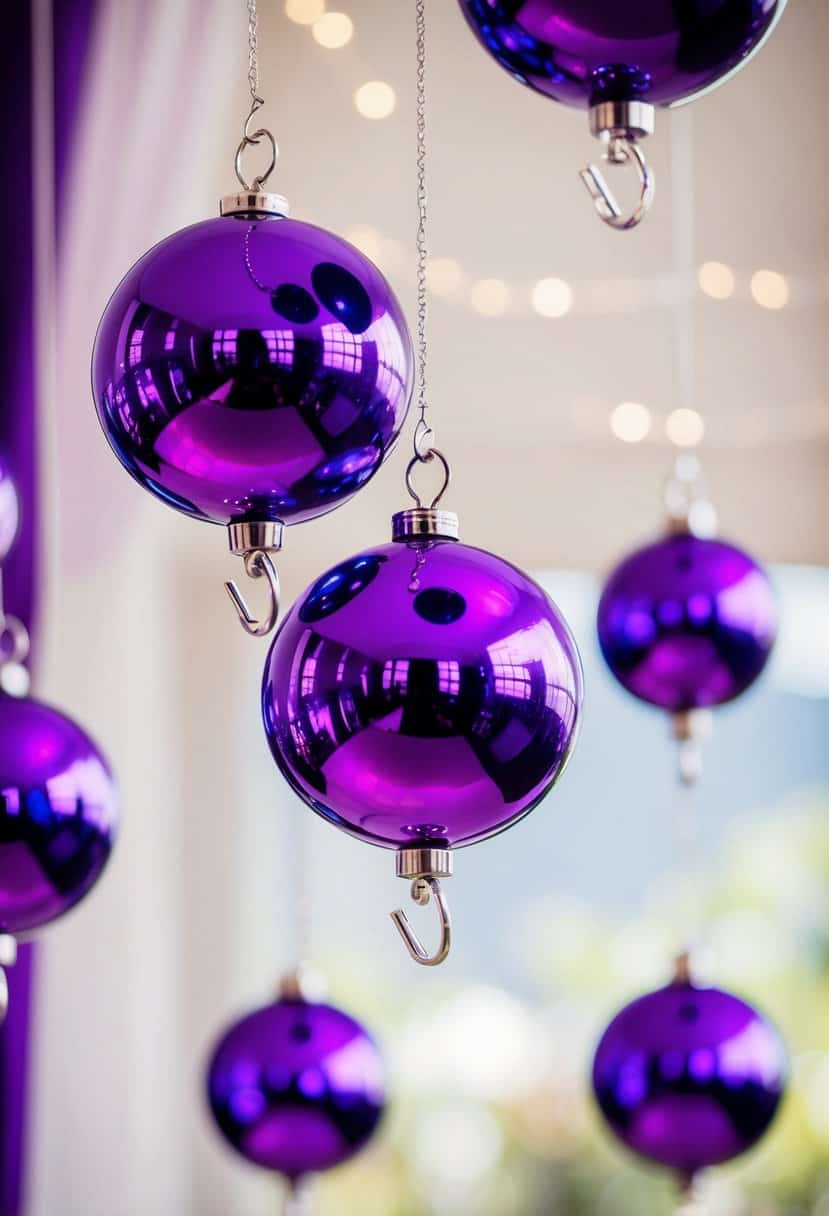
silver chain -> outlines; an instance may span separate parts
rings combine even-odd
[[[258,35],[258,23],[257,0],[248,0],[248,32],[249,54],[248,81],[252,104],[258,108],[257,104],[264,104],[259,96]]]
[[[418,227],[416,241],[417,263],[417,357],[418,379],[417,404],[419,415],[414,434],[414,453],[419,460],[427,459],[433,446],[434,433],[427,420],[427,360],[428,356],[427,333],[428,309],[427,276],[428,255],[427,236],[428,206],[427,175],[426,67],[426,21],[425,0],[416,0],[416,40],[417,74],[416,78],[417,184]]]

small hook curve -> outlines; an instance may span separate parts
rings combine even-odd
[[[634,141],[621,137],[613,137],[603,158],[609,163],[620,165],[631,163],[636,170],[641,186],[639,201],[631,213],[625,217],[600,168],[592,163],[580,172],[580,177],[593,200],[598,215],[608,226],[621,231],[630,230],[640,224],[652,206],[655,195],[655,179],[642,151]]]
[[[420,965],[430,967],[439,965],[444,962],[450,952],[452,927],[450,913],[446,897],[441,887],[439,879],[433,876],[416,878],[412,884],[411,893],[412,899],[420,906],[427,906],[433,895],[441,928],[441,936],[436,952],[430,955],[414,932],[403,909],[398,909],[390,914],[413,960]]]
[[[278,574],[269,554],[262,550],[254,550],[244,555],[245,570],[251,578],[266,577],[268,583],[270,602],[267,614],[260,620],[252,616],[234,581],[225,581],[225,588],[234,606],[244,629],[249,635],[259,637],[265,636],[271,632],[277,623],[280,606],[280,587]]]

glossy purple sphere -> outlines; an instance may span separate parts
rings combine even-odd
[[[323,229],[289,219],[225,217],[198,223],[171,236],[150,250],[128,273],[109,302],[98,330],[93,360],[93,386],[99,417],[115,454],[137,481],[164,501],[189,514],[221,524],[245,520],[297,522],[318,516],[344,503],[376,472],[393,446],[407,413],[413,374],[411,342],[401,308],[380,271],[353,246]]]
[[[638,100],[666,106],[690,98],[717,84],[742,65],[762,43],[786,5],[784,0],[609,0],[460,0],[461,8],[478,39],[500,65],[522,83],[558,101],[583,108],[606,101]]]
[[[283,622],[266,662],[263,691],[264,721],[272,752],[285,778],[310,807],[342,829],[369,842],[390,848],[450,848],[471,844],[504,829],[528,813],[547,794],[562,771],[575,742],[583,699],[580,659],[567,625],[546,593],[524,573],[492,554],[451,541],[388,544],[359,554],[324,574],[298,601]]]
[[[6,462],[0,458],[0,563],[4,560],[12,548],[18,533],[20,521],[20,508],[17,490]]]
[[[99,878],[113,849],[118,823],[118,799],[109,766],[93,742],[74,722],[53,708],[33,700],[0,694],[0,931],[16,935],[26,934],[63,915],[83,898]]]
[[[634,1152],[690,1178],[703,1168],[724,1163],[754,1146],[771,1125],[785,1091],[787,1064],[785,1047],[775,1028],[751,1006],[728,992],[677,983],[642,997],[622,1010],[605,1031],[594,1058],[593,1086],[601,1111],[615,1135]]]
[[[764,669],[776,637],[777,611],[773,590],[765,572],[746,552],[722,541],[681,534],[662,539],[633,553],[616,568],[605,585],[598,611],[598,636],[608,667],[624,687],[640,699],[673,713],[722,704],[744,693]]]
[[[231,1146],[251,1163],[280,1173],[292,1180],[337,1166],[357,1153],[374,1133],[383,1113],[385,1100],[383,1063],[376,1044],[359,1023],[333,1006],[282,999],[255,1012],[230,1027],[215,1050],[208,1073],[208,1099],[215,1122]]]

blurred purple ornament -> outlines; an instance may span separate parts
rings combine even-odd
[[[109,767],[93,742],[74,722],[53,708],[30,699],[0,695],[0,933],[18,936],[38,929],[66,913],[86,895],[100,877],[112,851],[118,824],[117,796]]]
[[[786,1086],[787,1064],[785,1046],[773,1025],[750,1005],[723,990],[699,988],[687,981],[679,981],[628,1004],[610,1023],[596,1051],[593,1068],[593,1086],[601,1111],[614,1134],[631,1150],[652,1161],[676,1171],[686,1182],[706,1167],[722,1164],[752,1148],[768,1130],[778,1109]]]
[[[208,1099],[214,1120],[229,1144],[252,1164],[281,1173],[292,1182],[339,1165],[360,1151],[375,1131],[383,1113],[385,1100],[383,1063],[377,1047],[362,1025],[335,1007],[284,997],[242,1019],[230,1028],[215,1049],[208,1071]]]
[[[329,231],[263,211],[279,196],[243,195],[257,204],[250,211],[194,224],[156,245],[128,273],[108,304],[98,331],[93,360],[93,386],[100,421],[119,460],[138,482],[166,503],[192,516],[230,527],[231,550],[245,558],[249,575],[268,575],[273,601],[278,601],[278,582],[267,555],[281,548],[282,525],[310,520],[344,504],[372,477],[393,448],[407,412],[414,373],[411,343],[401,307],[380,271],[358,250]],[[278,602],[260,628],[231,586],[227,587],[248,632],[265,634],[275,621]]]
[[[578,652],[565,621],[545,592],[522,571],[490,553],[439,537],[377,546],[343,562],[317,580],[299,599],[280,627],[266,664],[263,689],[263,715],[270,746],[280,770],[297,793],[316,812],[354,837],[398,851],[398,875],[418,880],[451,874],[451,850],[493,836],[528,814],[552,788],[570,756],[580,721],[583,682]],[[420,904],[429,900],[422,885],[414,894]]]
[[[716,706],[740,696],[752,685],[766,665],[776,634],[777,612],[773,590],[765,571],[745,552],[724,542],[683,533],[664,538],[633,553],[616,568],[605,585],[598,611],[598,632],[602,652],[612,673],[635,697],[676,714]]]
[[[460,0],[461,8],[482,45],[514,79],[559,102],[590,110],[592,132],[609,144],[606,159],[617,164],[640,162],[641,154],[635,142],[654,130],[654,105],[668,106],[693,98],[719,84],[741,67],[763,42],[784,10],[786,0],[713,0],[709,3],[677,3],[667,0],[545,0]],[[617,229],[638,224],[652,201],[652,178],[642,162],[642,200],[632,217],[622,217],[600,174],[593,166],[582,174],[603,219]]]

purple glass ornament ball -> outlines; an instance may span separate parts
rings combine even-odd
[[[762,43],[785,7],[786,0],[715,0],[679,4],[669,0],[527,0],[460,0],[461,7],[474,33],[497,62],[517,80],[558,101],[582,108],[608,101],[638,100],[667,106],[691,98],[717,84],[741,66]]]
[[[86,895],[102,873],[114,844],[119,820],[117,794],[107,762],[83,730],[60,712],[37,701],[0,694],[0,931],[18,936],[43,926],[66,913]]]
[[[772,1123],[784,1093],[787,1073],[786,1049],[774,1026],[746,1002],[723,990],[698,988],[689,983],[676,983],[634,1001],[620,1012],[607,1028],[595,1054],[592,1083],[601,1111],[615,1135],[634,1152],[687,1177],[742,1154],[758,1142]]]
[[[773,590],[765,572],[746,552],[722,541],[681,534],[662,539],[633,553],[616,568],[605,585],[598,611],[598,634],[603,655],[614,676],[637,698],[675,713],[722,704],[744,693],[764,669],[776,636],[777,612]]]
[[[17,490],[7,465],[4,460],[0,459],[0,562],[2,562],[12,549],[18,533],[20,521],[20,508]]]
[[[215,1049],[208,1072],[208,1100],[216,1124],[230,1145],[251,1163],[280,1173],[291,1180],[338,1166],[358,1152],[372,1136],[383,1114],[385,1100],[383,1063],[377,1045],[359,1023],[336,1008],[299,999],[281,999],[249,1015],[231,1027]]]
[[[411,341],[400,305],[379,270],[353,246],[321,228],[288,219],[223,217],[191,225],[156,245],[130,270],[111,298],[99,327],[93,359],[93,386],[100,422],[118,458],[137,481],[161,499],[188,514],[224,525],[236,521],[301,522],[344,504],[375,473],[393,447],[408,410],[413,372]]]
[[[511,825],[534,808],[559,777],[575,743],[582,702],[582,673],[576,646],[564,620],[546,593],[525,574],[492,554],[452,541],[384,545],[357,555],[324,574],[299,600],[285,619],[273,643],[264,674],[263,717],[272,752],[283,775],[309,807],[350,834],[386,848],[451,848],[474,843]]]

